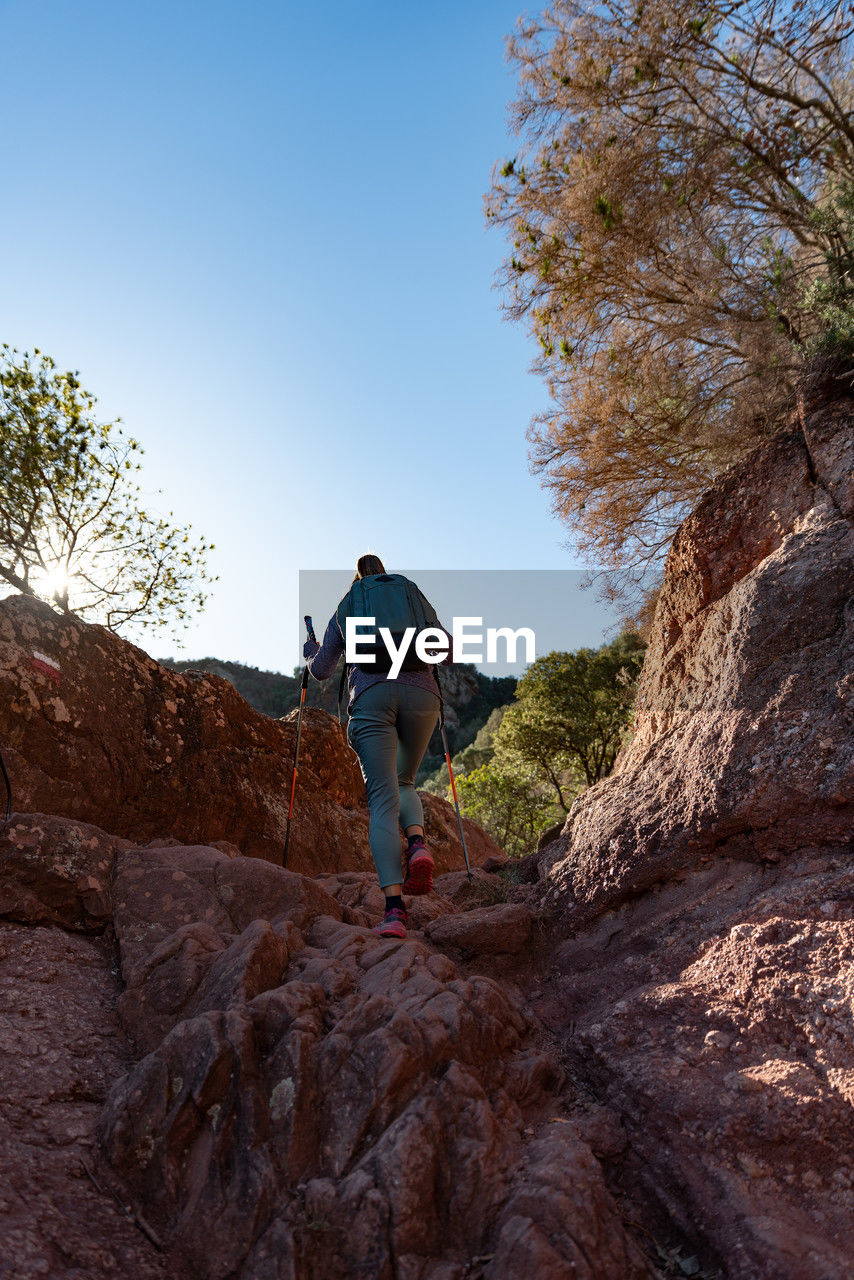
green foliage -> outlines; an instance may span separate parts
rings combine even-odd
[[[135,478],[142,450],[136,440],[126,437],[118,424],[97,422],[94,397],[82,388],[76,373],[58,371],[54,361],[36,349],[31,356],[2,344],[0,364],[0,581],[21,592],[46,599],[63,612],[71,610],[117,631],[130,624],[137,628],[157,628],[186,623],[191,612],[202,608],[207,598],[202,584],[212,581],[206,570],[206,555],[213,548],[202,539],[191,543],[189,529],[145,509]]]
[[[607,775],[630,728],[637,677],[642,665],[645,647],[639,636],[629,633],[596,650],[583,648],[571,653],[553,652],[534,661],[518,684],[516,702],[506,711],[495,739],[497,759],[505,767],[526,770],[542,785],[552,789],[562,810],[567,812],[576,793]]]
[[[507,708],[506,704],[492,710],[486,722],[479,730],[473,742],[464,748],[457,756],[462,772],[469,773],[491,762],[495,754],[495,741]]]
[[[514,696],[517,682],[515,677],[490,677],[472,668],[479,689],[475,697],[456,708],[459,719],[457,727],[448,726],[446,731],[454,769],[456,773],[460,754],[472,743],[489,718],[493,710],[508,705]],[[443,795],[449,783],[442,750],[440,733],[437,729],[429,745],[416,779],[417,786]],[[446,705],[450,705],[446,694]]]
[[[813,318],[814,323],[812,336],[798,346],[806,361],[819,361],[829,358],[851,358],[854,354],[854,181],[839,183],[834,193],[813,214],[813,223],[823,234],[825,272],[802,289],[801,304],[805,313]]]
[[[555,806],[552,800],[538,789],[533,773],[507,769],[493,761],[459,777],[457,787],[461,811],[484,828],[510,856],[519,856],[530,851],[536,842],[537,834],[546,823],[554,820]]]
[[[452,756],[452,766],[455,777],[473,772],[474,770],[490,763],[495,755],[495,738],[508,704],[493,708],[487,720],[478,730],[474,740]],[[443,796],[447,794],[450,783],[446,764],[443,759],[441,764],[425,779],[423,785],[424,789]]]
[[[581,649],[573,653],[553,652],[535,661],[517,684],[515,702],[495,707],[473,740],[451,758],[461,810],[479,824],[510,854],[516,857],[533,849],[541,830],[563,818],[580,791],[607,775],[630,731],[636,684],[646,647],[641,639],[632,632],[596,649]],[[443,762],[425,781],[424,788],[451,800],[447,768]]]
[[[474,669],[478,687],[478,691],[475,697],[458,708],[459,726],[455,731],[449,731],[449,743],[453,752],[460,751],[475,739],[481,728],[488,720],[493,710],[505,706],[511,702],[515,694],[517,682],[514,676],[498,677],[489,677]]]
[[[612,230],[618,218],[622,216],[622,207],[620,206],[615,210],[606,196],[600,193],[596,198],[594,204],[595,209],[601,218],[606,231]]]

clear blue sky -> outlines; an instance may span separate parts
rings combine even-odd
[[[39,347],[81,374],[106,419],[119,415],[145,447],[143,486],[164,492],[155,502],[217,543],[211,566],[221,575],[206,613],[185,635],[183,656],[213,655],[287,671],[297,662],[293,631],[299,570],[344,568],[370,548],[395,565],[436,569],[571,568],[578,564],[527,461],[526,425],[545,402],[545,388],[528,373],[532,341],[502,318],[493,281],[505,248],[501,233],[486,229],[481,205],[494,162],[513,152],[505,111],[514,88],[503,45],[520,8],[503,0],[409,4],[340,0],[317,6],[260,0],[118,4],[92,0],[0,0],[4,190],[0,210],[3,252],[0,338],[19,348]],[[158,656],[177,652],[175,644],[156,637],[143,643]]]

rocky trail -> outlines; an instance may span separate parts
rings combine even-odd
[[[409,939],[402,943],[373,935],[383,899],[370,873],[349,872],[312,879],[206,846],[135,846],[69,820],[17,814],[0,846],[6,872],[4,914],[2,941],[5,1061],[4,1153],[15,1275],[108,1276],[119,1265],[140,1276],[497,1278],[535,1272],[544,1276],[845,1276],[854,1208],[851,1101],[854,870],[849,859],[811,853],[784,868],[734,860],[716,861],[604,916],[595,927],[567,936],[556,920],[537,915],[538,888],[483,869],[441,875],[434,895],[412,901]]]
[[[488,902],[506,889],[494,872],[440,876],[436,894],[413,903],[411,936],[403,943],[378,938],[372,931],[383,903],[370,875],[351,873],[314,880],[210,847],[171,845],[138,848],[66,819],[16,814],[0,847],[6,869],[4,915],[30,922],[4,926],[19,936],[15,971],[40,991],[40,1006],[26,1007],[28,1051],[48,1069],[33,1075],[26,1055],[17,1065],[29,1082],[9,1080],[21,1126],[49,1102],[43,1141],[49,1158],[34,1166],[12,1154],[27,1202],[38,1204],[37,1227],[16,1242],[17,1275],[111,1275],[111,1256],[138,1275],[269,1276],[507,1277],[533,1267],[542,1275],[648,1276],[653,1274],[607,1188],[599,1164],[566,1111],[565,1078],[540,1022],[511,976],[529,942],[534,917],[525,903]],[[117,1188],[120,1202],[135,1204],[136,1220],[127,1218],[109,1192],[99,1197],[91,1174]],[[56,921],[105,932],[92,938],[45,926]],[[52,1210],[51,1187],[63,1191],[60,1234]],[[119,952],[122,982],[111,966],[111,936]],[[87,912],[96,884],[101,895],[97,917]]]

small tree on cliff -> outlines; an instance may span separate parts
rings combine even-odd
[[[134,478],[139,469],[140,444],[124,435],[119,424],[97,422],[94,398],[81,387],[76,374],[58,371],[54,361],[38,351],[21,355],[4,343],[0,352],[0,580],[23,593],[49,600],[56,608],[100,621],[115,632],[132,623],[136,627],[161,627],[185,622],[190,612],[205,605],[206,555],[211,548],[202,538],[192,543],[188,529],[145,510]]]
[[[520,88],[512,109],[520,150],[495,173],[486,214],[507,229],[513,247],[503,273],[509,315],[529,323],[541,349],[534,367],[545,376],[554,405],[531,425],[532,459],[553,494],[555,510],[593,561],[636,581],[669,542],[675,525],[719,472],[780,425],[806,356],[854,350],[854,81],[850,69],[854,18],[850,5],[819,0],[602,0],[552,0],[540,19],[523,18],[508,46]]]
[[[585,647],[574,652],[553,652],[535,660],[517,684],[517,701],[507,709],[496,738],[496,762],[506,767],[516,762],[542,786],[550,786],[562,810],[567,813],[578,791],[608,775],[630,727],[637,679],[643,660],[645,645],[635,634],[627,634],[595,651]]]

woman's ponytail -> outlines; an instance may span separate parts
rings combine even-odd
[[[360,557],[357,562],[355,580],[365,577],[386,573],[385,568],[380,558],[374,554],[367,554]]]

